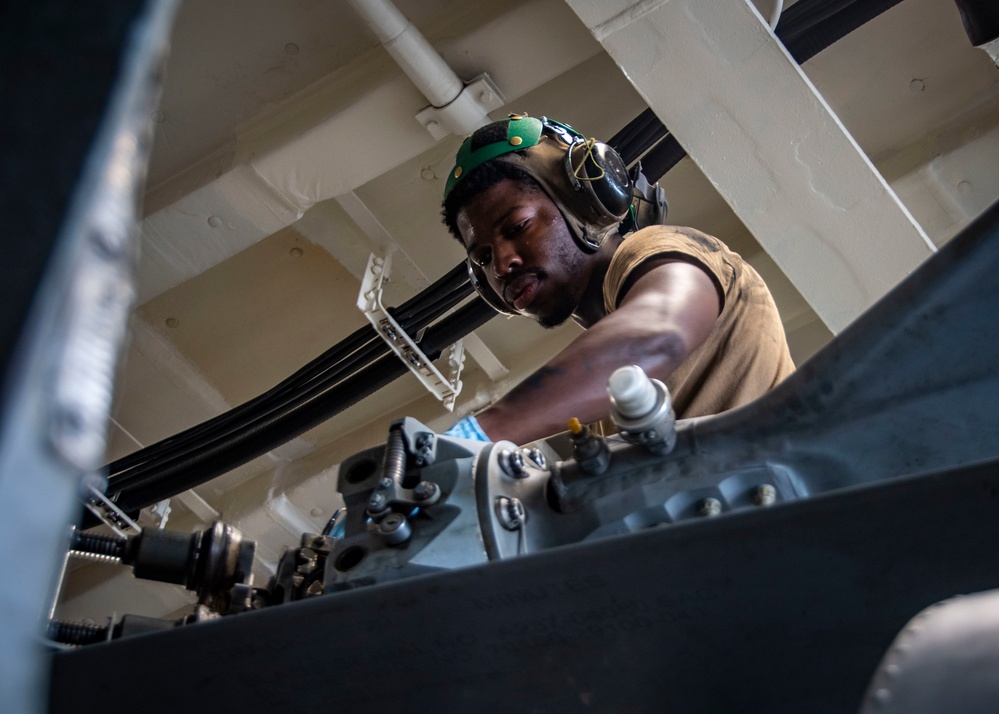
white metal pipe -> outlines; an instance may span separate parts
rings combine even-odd
[[[365,20],[380,42],[434,107],[444,107],[453,101],[461,92],[464,84],[414,25],[388,0],[347,0],[357,13]]]

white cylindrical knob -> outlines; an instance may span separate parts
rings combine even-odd
[[[632,365],[619,368],[610,377],[608,383],[608,392],[617,412],[627,419],[636,419],[646,416],[657,407],[657,393],[652,381],[639,366]]]

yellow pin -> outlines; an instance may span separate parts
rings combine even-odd
[[[462,172],[462,167],[458,166],[457,166],[454,171],[453,175],[455,179],[459,178],[461,176]]]
[[[514,146],[519,146],[523,142],[522,138],[518,136],[514,136],[509,139],[509,143]]]

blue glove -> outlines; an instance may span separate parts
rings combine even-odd
[[[491,440],[482,429],[475,417],[470,415],[461,419],[442,434],[445,436],[485,442],[490,442]]]

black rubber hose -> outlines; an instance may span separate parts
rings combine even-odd
[[[320,364],[321,357],[306,365],[300,370],[268,391],[236,407],[208,420],[118,459],[107,466],[109,477],[113,479],[148,462],[161,460],[168,454],[181,449],[189,448],[207,436],[216,435],[230,430],[241,422],[247,415],[272,403],[282,395],[299,391],[312,382],[324,376],[369,344],[380,344],[371,326],[364,326],[338,344],[336,348],[345,353],[332,365]]]
[[[255,425],[291,411],[326,391],[364,366],[384,356],[388,350],[383,343],[379,341],[353,355],[330,374],[330,379],[307,386],[287,395],[280,400],[270,402],[242,415],[224,429],[218,429],[210,433],[206,433],[186,444],[186,448],[165,453],[154,461],[145,462],[142,466],[119,473],[114,479],[109,480],[109,493],[129,488],[134,488],[159,478],[162,474],[172,472],[177,464],[187,463],[191,454],[214,448],[229,439],[234,438],[244,431],[254,429]]]
[[[216,447],[199,452],[158,475],[156,479],[134,488],[116,490],[113,484],[109,486],[109,493],[116,498],[117,505],[127,512],[140,509],[205,482],[254,458],[290,440],[383,387],[408,371],[405,365],[392,353],[377,360],[347,379],[292,411],[278,415],[232,437]],[[497,313],[481,299],[476,299],[439,323],[428,327],[421,344],[428,357],[434,358],[446,347],[494,317]]]
[[[378,340],[353,354],[328,373],[323,381],[318,381],[283,396],[242,415],[239,420],[227,428],[208,433],[188,444],[187,448],[164,454],[154,462],[149,462],[142,468],[136,468],[119,474],[109,482],[109,492],[116,493],[124,489],[136,488],[159,478],[164,474],[172,473],[177,465],[187,463],[192,453],[213,449],[247,430],[252,431],[260,424],[278,418],[283,414],[292,412],[324,393],[365,366],[387,354],[388,349],[383,341]],[[426,324],[418,323],[420,329]]]
[[[994,0],[955,0],[967,34],[972,44],[978,46],[985,44],[999,38],[999,4]]]
[[[788,8],[782,15],[775,32],[795,60],[801,64],[879,15],[901,2],[902,0],[803,0]]]
[[[289,393],[294,394],[313,382],[318,381],[324,384],[343,377],[341,366],[346,363],[357,364],[356,356],[366,345],[375,344],[379,354],[365,353],[368,361],[388,352],[388,348],[370,325],[358,329],[345,339],[266,392],[233,409],[170,437],[138,450],[107,465],[109,478],[113,479],[146,463],[162,460],[178,451],[184,451],[195,445],[237,428],[259,410],[264,410]],[[409,332],[411,326],[406,323],[440,316],[444,310],[434,315],[429,307],[448,302],[452,307],[473,292],[463,263],[449,271],[429,287],[391,313]],[[413,314],[423,316],[414,320]]]

